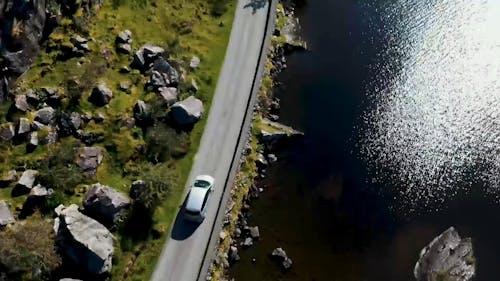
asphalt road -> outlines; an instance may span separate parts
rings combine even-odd
[[[153,275],[151,281],[187,281],[204,280],[210,260],[214,256],[216,242],[221,226],[225,207],[245,137],[250,122],[252,109],[263,68],[263,64],[271,30],[274,23],[275,0],[270,9],[268,0],[239,0],[237,6],[229,43],[205,129],[189,178],[193,179],[197,174],[210,174],[216,179],[215,188],[209,203],[206,219],[200,224],[188,222],[182,219],[183,208],[180,209]],[[188,192],[187,185],[184,194]]]

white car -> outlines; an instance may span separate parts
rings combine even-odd
[[[206,216],[208,201],[213,190],[215,181],[213,177],[208,175],[198,175],[194,180],[187,198],[185,206],[185,210],[184,215],[185,219],[192,221],[198,222],[202,222]]]

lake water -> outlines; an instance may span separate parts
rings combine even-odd
[[[500,250],[500,206],[498,202],[500,179],[500,0],[403,0],[387,1],[311,0],[297,12],[303,26],[303,35],[312,51],[294,54],[288,58],[288,67],[280,76],[283,87],[278,90],[282,107],[279,120],[305,132],[305,137],[278,153],[279,161],[270,167],[261,198],[253,202],[251,224],[260,226],[261,238],[252,248],[240,250],[241,260],[231,268],[231,275],[239,280],[413,281],[413,269],[420,250],[437,235],[450,226],[455,226],[462,236],[472,237],[478,266],[476,281],[497,281],[500,271],[497,262]],[[274,247],[283,247],[293,261],[292,270],[285,274],[268,258]]]

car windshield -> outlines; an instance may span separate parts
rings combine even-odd
[[[194,185],[195,187],[206,188],[210,186],[210,183],[206,181],[202,180],[196,180],[194,183]]]
[[[195,215],[195,216],[200,214],[200,212],[199,211],[195,211],[187,210],[186,208],[185,212],[190,215]]]

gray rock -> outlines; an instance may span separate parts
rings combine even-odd
[[[31,132],[28,137],[27,150],[30,152],[34,150],[39,144],[38,134],[35,130],[35,132]]]
[[[88,39],[81,37],[83,36],[78,35],[77,36],[71,39],[71,43],[72,43],[74,47],[73,51],[76,52],[78,51],[85,52],[85,53],[90,51],[90,49],[88,45]]]
[[[292,265],[292,261],[287,255],[285,251],[281,248],[275,248],[271,254],[272,257],[281,264],[282,268],[286,270],[290,269],[291,265]]]
[[[167,75],[158,71],[154,70],[153,70],[151,74],[150,78],[148,82],[148,85],[151,85],[155,91],[163,87],[168,87],[166,86],[170,85],[170,80],[169,80]]]
[[[35,107],[39,105],[40,101],[41,101],[39,96],[36,92],[32,90],[28,90],[26,93],[26,98],[28,103],[33,106]]]
[[[129,30],[123,30],[117,35],[116,40],[117,43],[125,43],[129,44],[132,43],[132,32]]]
[[[92,92],[88,100],[92,103],[97,106],[103,106],[109,103],[114,94],[112,92],[104,83],[100,83],[97,87],[93,88]]]
[[[31,125],[31,130],[34,131],[39,131],[45,128],[47,126],[43,124],[38,121],[33,121],[33,123]]]
[[[33,213],[36,208],[41,208],[45,205],[47,197],[53,193],[53,189],[47,189],[39,184],[32,188],[23,205],[23,213],[28,214],[29,214]]]
[[[242,244],[243,246],[248,247],[249,247],[253,245],[253,239],[251,237],[247,237]]]
[[[128,94],[131,92],[132,83],[130,81],[126,80],[125,81],[121,81],[120,84],[120,90],[121,90]]]
[[[35,119],[37,121],[38,121],[43,124],[46,125],[52,124],[54,122],[55,114],[55,110],[51,107],[45,107],[37,111],[39,112],[37,112]]]
[[[134,55],[133,60],[130,67],[144,71],[150,68],[152,65],[155,59],[159,57],[159,56],[166,51],[163,48],[149,44],[142,46]]]
[[[61,249],[71,260],[91,273],[95,274],[99,274],[111,271],[112,265],[112,258],[114,251],[114,237],[104,226],[95,220],[80,213],[77,205],[73,204],[66,208],[62,205],[57,208],[58,217],[54,220],[54,229],[58,238],[57,240]]]
[[[227,253],[218,252],[214,260],[216,264],[220,265],[224,268],[230,267],[229,266],[228,257]]]
[[[258,239],[260,238],[260,234],[258,226],[253,226],[255,227],[251,227],[249,228],[250,236],[254,239]]]
[[[28,190],[30,190],[32,189],[36,179],[38,172],[35,170],[27,170],[23,172],[20,178],[17,183],[17,186],[22,187]]]
[[[147,106],[145,102],[141,100],[138,100],[134,106],[134,110],[133,108],[134,114],[134,118],[138,120],[139,121],[143,121],[147,119],[149,115],[149,111]]]
[[[97,147],[84,147],[79,150],[79,151],[77,159],[77,165],[85,172],[90,175],[94,175],[96,173],[97,169],[101,163],[103,158],[103,155],[101,149]]]
[[[185,125],[192,124],[198,121],[202,116],[204,110],[202,101],[198,99],[193,96],[190,96],[184,100],[176,103],[171,107],[171,113],[173,118],[177,123],[181,125]]]
[[[5,226],[11,223],[15,223],[15,219],[10,210],[8,205],[6,201],[0,201],[0,224],[1,226]]]
[[[200,61],[199,57],[195,56],[193,56],[190,62],[190,68],[195,69],[199,67]]]
[[[146,187],[147,189],[145,181],[141,180],[137,180],[133,182],[130,189],[129,195],[132,199],[136,199],[145,191]]]
[[[227,237],[227,233],[223,230],[219,233],[219,236],[220,240],[223,240]]]
[[[105,223],[114,223],[118,222],[125,211],[129,208],[131,203],[129,198],[125,195],[108,186],[97,183],[92,185],[91,189],[87,193],[84,198],[82,203],[86,211],[92,216],[100,221],[102,220]]]
[[[3,124],[0,128],[0,138],[5,141],[8,141],[12,139],[15,135],[15,128],[13,124],[11,123],[5,123],[7,124]]]
[[[274,154],[269,154],[268,153],[267,158],[270,164],[271,163],[275,163],[278,159],[276,155]]]
[[[31,128],[30,121],[26,118],[22,117],[19,119],[18,130],[18,134],[22,134],[30,132]]]
[[[229,252],[228,254],[229,262],[232,263],[233,263],[239,260],[240,258],[237,247],[233,246],[230,246]]]
[[[161,56],[154,61],[152,68],[153,70],[158,72],[165,76],[165,80],[167,81],[167,86],[176,86],[179,84],[180,80],[180,76],[177,70],[164,59]]]
[[[169,105],[171,105],[178,101],[178,93],[177,88],[173,87],[163,87],[158,90],[158,94],[162,99],[164,101]]]
[[[268,165],[268,161],[265,158],[263,154],[259,153],[256,161],[256,164],[261,167],[264,167]]]
[[[462,239],[454,228],[451,227],[437,237],[421,251],[419,260],[416,264],[414,271],[414,275],[417,281],[438,281],[442,280],[457,281],[470,281],[475,274],[475,261],[471,239],[469,238]]]
[[[80,114],[76,112],[72,112],[70,116],[70,121],[72,126],[74,130],[78,130],[81,126],[82,121],[81,116]]]
[[[118,44],[117,45],[117,51],[124,54],[130,54],[132,52],[132,48],[131,44],[125,43],[120,43]]]
[[[17,181],[18,180],[18,176],[16,170],[9,170],[6,175],[3,176],[0,180],[0,187],[5,187]]]
[[[15,98],[15,107],[19,110],[25,112],[29,109],[29,104],[28,104],[26,95],[17,95]]]

